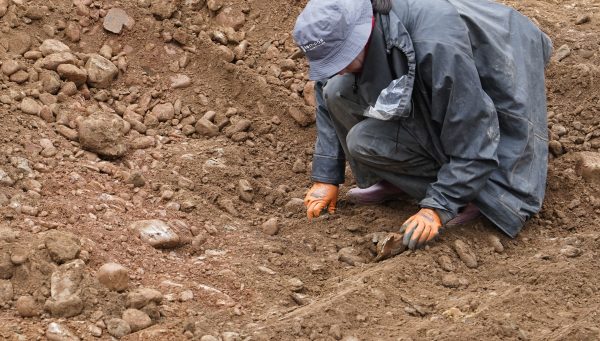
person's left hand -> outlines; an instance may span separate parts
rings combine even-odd
[[[442,223],[437,213],[432,209],[426,208],[422,208],[418,213],[410,217],[401,227],[400,232],[404,233],[403,240],[403,244],[412,250],[423,246],[428,242],[435,238],[438,235],[442,228]]]

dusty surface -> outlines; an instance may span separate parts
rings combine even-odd
[[[508,3],[535,20],[554,41],[556,55],[547,72],[552,157],[545,206],[516,239],[508,239],[483,220],[449,231],[424,251],[408,252],[380,263],[372,263],[373,233],[393,230],[416,210],[413,202],[399,201],[376,207],[358,207],[342,204],[336,215],[307,222],[300,202],[311,183],[308,179],[315,129],[305,62],[297,53],[289,33],[305,1],[171,1],[52,1],[0,0],[0,297],[0,339],[15,340],[109,339],[114,335],[126,340],[340,340],[480,339],[595,340],[599,338],[600,278],[600,198],[597,159],[600,142],[600,36],[600,4],[593,1],[521,1]],[[46,39],[56,39],[69,47],[70,57],[56,45],[41,47]],[[341,193],[353,184],[348,180]]]

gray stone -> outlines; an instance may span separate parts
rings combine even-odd
[[[81,339],[74,334],[66,327],[60,324],[55,322],[51,322],[48,326],[45,334],[46,338],[50,341],[78,341]]]
[[[111,335],[116,338],[120,338],[131,333],[131,329],[128,323],[122,319],[116,318],[106,319],[105,321],[107,332]]]
[[[81,243],[77,237],[71,233],[57,230],[52,230],[47,233],[44,242],[50,256],[53,261],[59,264],[75,259],[79,255]]]
[[[78,87],[86,83],[87,79],[87,74],[86,70],[81,69],[75,65],[67,64],[62,64],[57,67],[57,72],[61,78],[67,81],[73,82]]]
[[[17,311],[21,317],[32,317],[40,315],[40,310],[38,305],[35,300],[32,296],[26,295],[28,296],[20,296],[15,303],[15,307]]]
[[[152,112],[157,118],[159,122],[165,122],[174,118],[174,107],[172,103],[163,103],[161,104],[157,104],[157,105],[153,107]]]
[[[129,227],[130,229],[138,232],[141,240],[156,248],[173,248],[181,245],[181,241],[178,235],[174,232],[172,228],[164,222],[160,220],[144,220],[131,223]]]
[[[128,15],[123,9],[117,8],[110,8],[103,20],[103,27],[108,31],[117,34],[121,33],[123,27],[130,29],[133,27],[135,22],[133,18]]]
[[[55,271],[51,274],[51,297],[45,302],[45,309],[51,312],[54,317],[71,317],[80,314],[83,309],[83,302],[79,296],[80,291],[79,287],[83,277],[83,271],[85,267],[85,263],[78,259],[62,265]]]
[[[170,78],[171,82],[171,87],[172,89],[176,89],[185,88],[191,85],[191,80],[189,76],[182,74],[178,74]]]
[[[80,121],[78,134],[80,143],[82,148],[108,158],[117,158],[123,156],[128,150],[124,137],[124,121],[118,116],[111,113],[95,113]]]
[[[461,240],[457,239],[454,243],[454,248],[459,257],[467,267],[472,268],[477,268],[478,264],[477,259],[475,255],[471,250],[468,245]]]
[[[96,275],[100,283],[101,283],[109,289],[115,291],[123,291],[127,289],[129,285],[129,277],[128,270],[123,266],[119,264],[115,263],[106,263],[98,270]]]
[[[14,184],[14,181],[4,170],[0,169],[0,184],[11,186]]]
[[[40,111],[41,111],[42,107],[35,99],[29,97],[25,97],[22,101],[19,108],[23,113],[31,115],[39,115]]]
[[[7,60],[2,63],[2,65],[0,69],[5,75],[10,76],[18,71],[22,69],[22,67],[17,61],[11,60]]]
[[[581,152],[576,155],[576,164],[575,169],[577,174],[587,181],[593,183],[600,184],[600,153],[596,152]]]
[[[85,65],[88,76],[87,82],[90,87],[103,88],[108,88],[112,82],[118,75],[118,68],[109,60],[97,54],[92,54],[89,58]]]
[[[39,63],[41,68],[56,71],[59,65],[64,64],[73,64],[73,65],[77,64],[77,59],[72,53],[68,52],[57,52],[59,53],[54,53],[47,56],[35,63],[37,64]]]
[[[569,46],[565,44],[561,46],[554,52],[554,58],[556,61],[560,61],[564,59],[570,55],[571,54],[571,50]]]
[[[43,56],[47,56],[55,53],[66,52],[70,52],[70,47],[58,40],[54,39],[45,39],[39,48]]]
[[[140,309],[151,303],[159,304],[162,302],[163,296],[161,292],[157,290],[149,288],[139,288],[127,294],[126,306],[131,308]]]
[[[269,219],[261,225],[263,233],[267,234],[272,236],[278,233],[280,228],[278,218],[274,217]]]
[[[145,312],[135,309],[130,308],[124,311],[122,315],[122,319],[128,323],[132,333],[146,328],[152,325],[152,321],[150,317]]]
[[[209,137],[216,136],[219,134],[219,127],[205,118],[200,118],[196,123],[195,128],[196,132],[201,135]]]
[[[57,94],[60,89],[61,84],[60,77],[56,72],[52,71],[43,71],[40,76],[40,80],[42,84],[43,91],[50,94]]]

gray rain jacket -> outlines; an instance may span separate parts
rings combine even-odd
[[[551,40],[527,18],[513,9],[487,0],[393,0],[390,15],[376,14],[376,29],[382,33],[385,46],[376,51],[370,46],[367,58],[384,61],[365,65],[357,81],[357,89],[370,106],[364,116],[385,120],[399,120],[414,136],[440,165],[437,181],[431,184],[419,206],[443,210],[455,216],[459,208],[472,201],[479,207],[481,212],[509,236],[514,237],[521,229],[526,219],[540,210],[545,192],[547,168],[547,127],[544,70],[552,51]],[[317,140],[313,162],[312,180],[330,183],[343,183],[345,158],[332,126],[323,117],[326,113],[323,99],[317,97]]]

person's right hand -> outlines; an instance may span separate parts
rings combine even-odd
[[[304,200],[304,204],[307,208],[307,216],[310,220],[315,217],[319,217],[324,208],[327,208],[328,213],[331,214],[335,213],[338,194],[338,186],[336,185],[316,182],[308,192]]]

